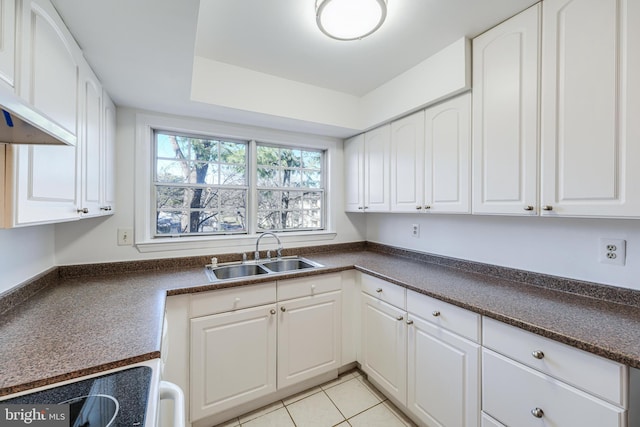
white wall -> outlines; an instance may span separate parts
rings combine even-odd
[[[15,229],[0,229],[0,293],[5,291],[47,270],[55,265],[54,246],[54,226],[37,226]]]
[[[576,279],[635,289],[640,289],[640,221],[634,220],[547,218],[463,215],[394,214],[366,214],[367,240],[424,252]],[[627,258],[625,267],[599,263],[598,255],[599,238],[624,238],[627,242]],[[412,224],[420,224],[420,237],[415,239],[411,235]]]
[[[116,213],[110,217],[89,219],[68,223],[56,224],[55,229],[55,240],[56,260],[58,265],[64,265],[147,259],[207,255],[218,253],[250,252],[256,247],[253,239],[242,246],[222,246],[212,249],[181,250],[146,253],[141,253],[134,247],[117,245],[117,228],[134,228],[134,218],[135,134],[135,110],[118,108],[117,151],[117,188]],[[286,247],[341,243],[363,240],[365,219],[360,217],[347,217],[343,208],[343,172],[342,143],[337,141],[338,148],[332,167],[329,186],[332,190],[329,201],[335,220],[337,236],[332,240],[291,244]],[[293,135],[287,132],[288,138]]]

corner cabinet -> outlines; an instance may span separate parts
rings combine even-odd
[[[390,125],[385,125],[345,141],[345,179],[346,183],[345,200],[345,211],[350,212],[388,212],[390,208],[390,171],[389,164],[391,144],[391,132]]]
[[[473,201],[472,212],[480,214],[536,215],[538,211],[538,144],[539,74],[540,4],[537,4],[473,39]]]
[[[542,84],[542,156],[542,175],[541,202],[544,215],[611,217],[640,217],[640,167],[639,121],[640,113],[640,3],[635,0],[545,0],[543,9]]]

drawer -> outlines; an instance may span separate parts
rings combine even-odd
[[[190,317],[192,318],[257,306],[276,302],[276,282],[267,282],[262,284],[243,286],[217,290],[202,293],[198,293],[190,295]]]
[[[419,293],[411,290],[407,290],[407,312],[451,331],[475,342],[480,342],[481,315],[431,297]]]
[[[484,316],[482,329],[483,337],[483,346],[492,349],[517,361],[570,384],[622,407],[627,408],[628,368],[624,365],[506,324]]]
[[[565,426],[596,427],[621,427],[626,425],[626,411],[607,402],[603,401],[547,375],[486,349],[483,351],[482,374],[483,381],[482,394],[482,410],[506,426],[515,427]]]
[[[342,288],[342,281],[340,272],[322,275],[284,280],[277,282],[277,295],[278,301],[280,301],[338,290]]]
[[[406,289],[403,287],[366,274],[360,274],[362,291],[383,301],[402,309],[406,309]]]

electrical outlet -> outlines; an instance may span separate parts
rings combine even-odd
[[[601,263],[604,263],[624,266],[626,259],[626,241],[621,239],[617,239],[601,238],[599,246],[599,258]]]
[[[420,228],[419,224],[412,224],[412,237],[418,238],[420,233]]]
[[[121,246],[132,246],[133,244],[133,230],[129,228],[119,228],[117,233],[118,241],[118,245]]]

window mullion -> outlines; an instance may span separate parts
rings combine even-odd
[[[248,234],[256,234],[258,211],[257,182],[257,144],[255,140],[251,140],[249,143],[249,165],[247,173],[248,173],[249,186],[248,193],[247,226]]]

